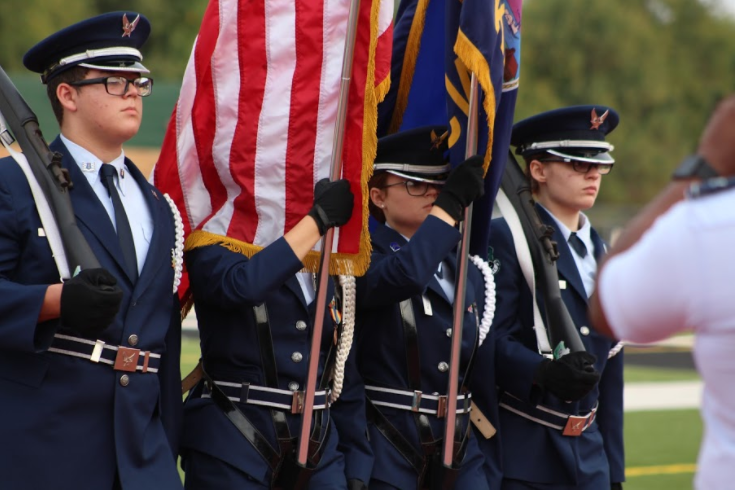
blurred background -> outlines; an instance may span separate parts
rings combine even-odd
[[[735,88],[735,0],[630,0],[604,1],[574,0],[525,0],[523,6],[521,79],[515,120],[565,105],[596,103],[612,106],[621,114],[621,124],[609,139],[616,147],[614,154],[617,161],[614,171],[604,180],[597,206],[589,213],[598,229],[606,236],[660,189],[680,160],[696,149],[698,136],[716,102]],[[140,132],[127,147],[127,151],[143,169],[149,169],[155,159],[178,94],[181,79],[208,0],[3,0],[0,4],[0,65],[7,71],[38,116],[47,141],[59,133],[37,76],[26,71],[21,62],[23,54],[41,38],[78,20],[107,11],[126,9],[143,12],[152,22],[152,35],[142,52],[155,80],[154,94],[145,101],[144,121]]]

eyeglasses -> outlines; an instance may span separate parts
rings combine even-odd
[[[571,164],[573,169],[577,172],[585,174],[589,172],[592,168],[596,168],[600,175],[608,175],[611,171],[614,164],[604,164],[573,160],[545,159],[541,159],[540,162],[547,163],[554,163],[552,162]]]
[[[422,181],[405,180],[397,183],[385,185],[379,188],[383,189],[394,186],[405,185],[407,193],[412,196],[425,196],[431,186],[433,188],[438,188],[440,184],[433,184],[428,182]]]
[[[131,80],[121,76],[111,76],[109,77],[94,78],[68,83],[73,86],[80,86],[98,84],[104,84],[108,94],[116,96],[123,96],[127,94],[130,85],[134,86],[139,96],[146,97],[152,93],[153,79],[146,77],[141,77]]]

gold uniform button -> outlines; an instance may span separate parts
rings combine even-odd
[[[129,345],[134,346],[136,346],[138,343],[139,338],[138,337],[136,334],[133,334],[129,336],[128,341]]]
[[[128,375],[125,374],[121,376],[119,381],[121,385],[121,386],[125,387],[129,385],[130,380]]]
[[[587,336],[590,334],[590,330],[587,326],[584,326],[580,327],[580,333],[585,336]]]

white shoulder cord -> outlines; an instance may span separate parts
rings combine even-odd
[[[525,235],[517,213],[504,192],[501,187],[496,197],[496,202],[511,231],[515,247],[517,257],[524,276],[533,296],[533,302],[534,330],[536,334],[538,350],[540,354],[550,357],[552,352],[544,323],[538,306],[536,297],[535,278],[533,264]]]
[[[339,337],[334,368],[334,379],[331,394],[331,398],[330,403],[335,402],[339,397],[343,388],[345,364],[350,352],[353,340],[355,321],[356,297],[356,281],[354,276],[348,275],[339,275],[339,282],[342,289],[342,317],[343,323],[341,335]]]
[[[608,359],[609,359],[615,356],[619,353],[620,353],[623,348],[625,344],[625,342],[624,341],[620,341],[609,351],[608,355]]]
[[[170,207],[174,219],[175,233],[175,247],[171,252],[172,267],[174,268],[173,293],[176,293],[180,284],[183,270],[184,235],[183,221],[180,213],[176,205],[168,193],[163,195]]]
[[[487,262],[477,255],[469,257],[473,264],[479,269],[483,276],[485,287],[485,298],[483,314],[479,327],[479,340],[478,347],[482,345],[491,327],[494,316],[496,304],[496,291],[494,279],[492,271]]]
[[[71,277],[68,264],[58,226],[45,195],[35,177],[25,156],[21,153],[15,151],[6,141],[2,140],[3,145],[11,156],[18,164],[24,173],[28,181],[42,225],[61,279],[66,280]]]

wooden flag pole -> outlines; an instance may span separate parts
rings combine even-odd
[[[297,462],[304,467],[307,463],[310,434],[315,392],[318,388],[317,379],[323,323],[326,310],[326,298],[328,287],[330,257],[334,240],[334,229],[330,228],[323,237],[321,247],[321,254],[317,285],[316,308],[312,333],[307,379],[304,392],[302,419],[297,455]],[[342,169],[342,158],[344,137],[349,91],[360,6],[360,0],[351,0],[345,44],[334,141],[331,161],[330,180],[337,180],[341,177]]]
[[[464,217],[460,227],[462,237],[458,248],[457,269],[453,309],[453,322],[447,400],[447,407],[443,442],[442,459],[443,464],[447,469],[452,467],[454,452],[454,443],[456,420],[456,409],[459,386],[460,364],[465,296],[472,213],[472,203],[464,211]],[[467,125],[465,155],[467,159],[477,153],[478,87],[477,76],[473,72],[471,80],[468,121]]]

